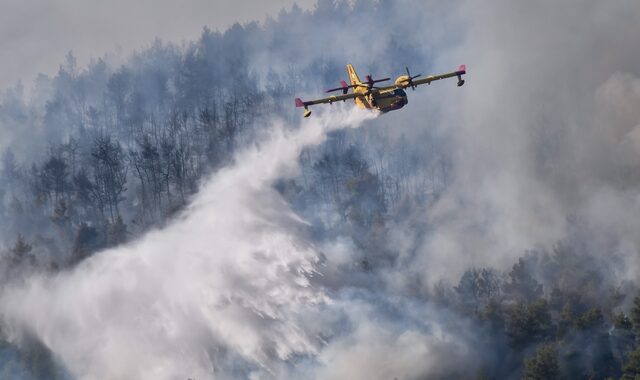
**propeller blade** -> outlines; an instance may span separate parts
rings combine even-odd
[[[379,87],[371,85],[370,85],[367,83],[363,83],[359,84],[353,85],[353,87],[360,87],[373,88],[378,89]]]
[[[423,74],[417,74],[419,75],[412,76],[408,67],[405,67],[408,78],[408,81],[407,86],[412,88],[412,90],[415,90],[416,86],[413,83],[413,79],[420,77]]]

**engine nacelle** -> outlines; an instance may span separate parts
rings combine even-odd
[[[410,82],[410,77],[407,75],[400,75],[395,81],[395,85],[399,87],[405,88],[409,86]]]

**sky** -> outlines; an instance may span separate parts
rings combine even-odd
[[[21,81],[28,88],[39,73],[54,75],[68,52],[72,51],[80,65],[88,63],[91,58],[98,58],[107,53],[121,53],[124,57],[133,50],[149,45],[157,37],[164,41],[177,42],[195,40],[205,25],[212,29],[224,30],[233,23],[263,20],[269,15],[276,16],[283,7],[290,8],[295,2],[302,8],[312,8],[314,0],[168,0],[29,0],[0,0],[0,91]]]

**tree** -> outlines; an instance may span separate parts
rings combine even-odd
[[[219,117],[217,107],[208,107],[201,110],[198,115],[198,124],[205,137],[205,141],[201,142],[205,144],[205,153],[212,166],[214,166],[223,159],[220,150],[220,140],[217,132],[219,123]]]
[[[527,304],[520,303],[514,306],[508,313],[506,328],[506,333],[515,347],[521,347],[531,343],[542,341],[546,339],[553,333],[554,327],[547,302],[543,298],[535,303]]]
[[[156,210],[161,211],[162,207],[162,197],[161,195],[163,190],[162,169],[159,152],[156,146],[152,142],[150,136],[145,135],[142,140],[138,142],[139,150],[134,150],[129,153],[130,161],[134,169],[134,176],[140,180],[143,212]]]
[[[71,261],[72,265],[84,259],[103,247],[105,246],[102,238],[96,228],[85,223],[81,223],[81,224],[76,235]]]
[[[615,329],[620,330],[631,331],[633,328],[633,323],[630,318],[626,316],[623,312],[619,312],[621,313],[615,315],[613,323]]]
[[[604,329],[604,316],[599,308],[593,308],[585,313],[576,320],[576,327],[583,330],[594,329]]]
[[[636,333],[636,337],[640,337],[640,296],[636,296],[633,300],[633,305],[631,309],[631,320],[633,325],[633,329]]]
[[[56,203],[62,199],[66,195],[68,188],[68,168],[66,163],[62,157],[58,156],[51,156],[45,163],[40,171],[43,191],[50,196],[53,194],[54,203]]]
[[[623,376],[620,378],[623,380],[640,380],[640,347],[631,352],[626,363],[623,368]]]
[[[23,234],[18,234],[16,241],[13,246],[10,250],[11,256],[11,261],[14,266],[18,266],[26,262],[28,264],[32,266],[35,264],[35,257],[32,253],[32,245],[27,242],[22,235]]]
[[[124,66],[111,76],[108,81],[106,87],[107,98],[115,113],[115,126],[117,130],[122,132],[124,136],[131,140],[133,136],[131,129],[125,131],[124,129],[126,122],[126,107],[127,103],[130,99],[132,91],[131,85],[132,81],[130,71]]]
[[[127,168],[125,164],[124,155],[120,143],[111,139],[110,137],[98,137],[95,141],[91,152],[94,181],[93,192],[94,198],[98,203],[100,210],[108,209],[111,223],[115,221],[116,217],[120,215],[118,205],[123,199],[123,194],[125,190]]]
[[[107,240],[106,242],[108,246],[114,246],[125,242],[127,235],[127,227],[120,216],[117,216],[115,222],[109,224],[107,228]]]
[[[557,352],[553,345],[545,344],[537,348],[535,356],[525,361],[525,370],[523,376],[523,380],[548,380],[559,379],[561,374],[559,365]]]
[[[513,296],[521,301],[530,302],[542,296],[543,292],[542,286],[530,273],[530,268],[528,268],[527,262],[524,258],[519,258],[518,262],[514,265],[512,270],[509,274],[510,281],[505,285],[505,290]]]
[[[634,347],[635,337],[633,331],[633,325],[631,319],[621,312],[615,316],[613,321],[614,329],[610,332],[612,350],[618,362],[622,364]]]
[[[455,290],[466,309],[471,309],[475,312],[484,307],[492,300],[496,300],[500,293],[501,283],[499,276],[495,270],[488,268],[477,269],[473,268],[466,271],[463,275],[458,285]]]

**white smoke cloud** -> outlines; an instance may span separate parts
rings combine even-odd
[[[332,308],[341,311],[353,328],[335,337],[318,355],[318,361],[323,365],[316,370],[314,378],[325,380],[335,379],[374,380],[439,378],[468,378],[476,373],[479,366],[481,356],[472,343],[473,337],[471,326],[452,314],[436,308],[426,302],[412,303],[387,293],[381,292],[377,296],[370,294],[366,295],[345,291]]]
[[[309,280],[314,275],[320,254],[304,238],[305,223],[297,217],[271,185],[278,178],[295,175],[299,169],[297,159],[302,147],[321,143],[330,130],[342,127],[356,127],[375,114],[341,108],[312,118],[294,132],[277,122],[262,144],[238,154],[233,165],[218,172],[202,188],[182,217],[165,229],[150,233],[134,243],[95,255],[70,272],[64,272],[52,277],[37,277],[3,293],[0,306],[15,340],[25,331],[36,336],[55,353],[78,379],[182,379],[189,378],[234,378],[233,366],[265,373],[276,371],[277,363],[293,356],[318,353],[320,341],[299,320],[302,311],[329,300],[322,289],[311,287]]]
[[[550,1],[532,2],[496,0],[486,4],[462,0],[458,12],[448,21],[465,29],[464,41],[440,52],[440,61],[460,61],[468,64],[467,84],[463,87],[462,98],[453,105],[445,87],[438,93],[443,125],[449,130],[453,163],[453,180],[448,192],[429,209],[426,217],[435,230],[422,238],[418,257],[400,270],[398,276],[407,277],[411,271],[431,284],[442,279],[456,279],[468,268],[474,266],[508,269],[526,249],[549,249],[572,233],[572,220],[578,219],[593,230],[588,241],[611,239],[606,249],[613,251],[624,250],[627,262],[636,262],[640,246],[637,236],[637,190],[640,186],[637,173],[636,128],[639,122],[637,69],[640,56],[635,48],[640,14],[637,2],[623,0],[612,7],[596,1],[569,1],[559,4]]]

